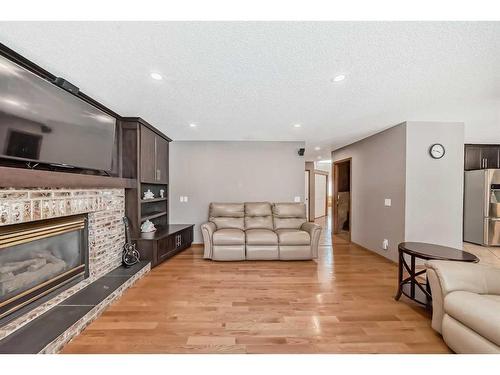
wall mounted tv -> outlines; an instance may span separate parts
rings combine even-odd
[[[110,171],[112,166],[116,119],[95,107],[0,55],[0,158],[7,159],[102,171]]]

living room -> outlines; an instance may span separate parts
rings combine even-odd
[[[304,354],[325,354],[330,361],[378,361],[371,354],[386,354],[397,364],[408,358],[400,354],[423,354],[428,367],[438,357],[444,366],[456,366],[454,354],[500,354],[500,114],[499,110],[500,22],[492,20],[433,20],[423,16],[417,22],[395,17],[394,21],[284,18],[221,19],[213,15],[205,20],[183,16],[176,18],[106,16],[115,21],[92,21],[86,12],[76,19],[63,10],[58,20],[42,16],[22,21],[18,14],[0,21],[0,354],[10,360],[9,354],[86,354],[82,356],[51,356],[82,363],[93,354],[105,354],[95,364],[113,363],[113,354],[145,354],[149,357],[120,356],[136,363],[123,371],[133,371],[152,358],[166,364],[180,353],[193,371],[203,371],[213,356],[192,357],[196,354],[218,354],[219,360],[249,363],[244,354],[280,354],[285,356],[255,356],[255,367],[288,361],[293,373],[295,361],[316,362]],[[476,364],[473,356],[469,358],[462,370]]]

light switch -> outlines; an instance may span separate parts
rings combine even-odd
[[[188,202],[188,196],[184,196],[184,202]]]
[[[183,202],[183,196],[180,196],[180,202]]]
[[[392,203],[391,199],[387,198],[386,198],[384,202],[384,205],[388,207],[389,207],[393,204]]]
[[[301,202],[301,197],[299,196],[295,196],[294,201],[295,202]]]

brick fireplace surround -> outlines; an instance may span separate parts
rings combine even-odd
[[[21,316],[0,327],[0,340],[8,336],[117,267],[121,266],[121,253],[125,239],[122,219],[125,211],[125,194],[124,189],[0,189],[0,226],[79,214],[88,213],[88,241],[89,263],[89,277],[66,290]],[[42,352],[47,353],[56,353],[68,342],[101,313],[113,300],[117,298],[138,279],[150,270],[149,263],[107,298],[47,346]]]

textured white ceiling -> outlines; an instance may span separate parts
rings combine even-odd
[[[500,142],[500,22],[494,22],[235,22],[15,22],[0,22],[0,41],[55,74],[69,80],[88,94],[122,115],[141,116],[176,140],[306,140],[308,159],[329,158],[329,151],[406,120],[466,122],[466,140],[472,142]],[[332,83],[330,79],[341,73],[348,77],[341,83]],[[163,74],[163,81],[154,81],[149,77],[152,71]],[[303,124],[300,129],[292,128],[295,123]],[[190,128],[189,123],[197,123],[197,128]],[[321,151],[314,151],[314,146],[321,146]]]

